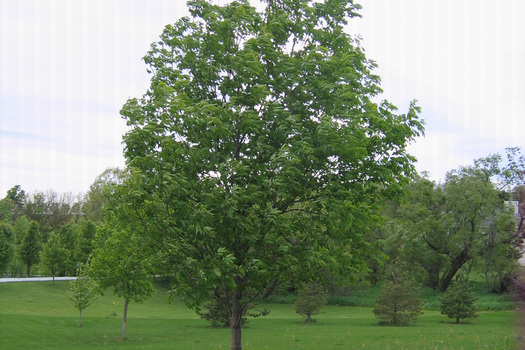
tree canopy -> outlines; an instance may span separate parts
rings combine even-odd
[[[405,147],[424,131],[414,101],[406,114],[396,114],[394,106],[386,101],[374,102],[380,92],[379,77],[372,74],[375,64],[366,58],[358,40],[345,33],[344,27],[348,19],[356,16],[360,6],[350,1],[302,1],[279,0],[265,1],[258,10],[247,1],[234,1],[218,7],[205,0],[188,1],[190,15],[167,27],[144,59],[152,76],[150,89],[140,98],[130,99],[120,111],[131,130],[124,137],[126,161],[132,175],[112,193],[111,210],[122,219],[136,223],[135,230],[166,254],[165,263],[177,280],[176,290],[190,306],[197,306],[211,292],[222,299],[231,316],[232,349],[241,349],[241,315],[251,300],[286,274],[308,279],[322,268],[345,271],[349,276],[365,267],[364,257],[372,250],[364,238],[379,219],[377,209],[380,202],[399,193],[414,171],[412,158]]]

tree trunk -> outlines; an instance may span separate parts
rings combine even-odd
[[[231,350],[242,350],[241,335],[241,325],[242,311],[238,296],[236,292],[234,292],[234,296],[232,301],[231,322]]]
[[[447,273],[443,277],[440,284],[440,291],[445,291],[455,275],[463,265],[471,259],[468,249],[463,249],[460,254],[453,259],[451,266]]]
[[[53,272],[52,277],[52,284],[54,287],[55,283],[55,275]]]
[[[82,327],[82,309],[79,309],[79,327]]]
[[[129,301],[128,299],[125,299],[123,315],[122,330],[121,334],[121,338],[123,341],[126,337],[126,330],[127,316],[127,312]]]
[[[427,286],[433,289],[437,289],[439,285],[439,277],[441,266],[439,265],[433,265],[424,269],[427,271],[428,278],[427,282]]]

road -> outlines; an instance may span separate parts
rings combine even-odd
[[[0,283],[25,282],[38,282],[51,281],[54,279],[51,277],[30,277],[28,278],[0,278]],[[55,277],[55,281],[74,280],[77,278],[75,277]]]

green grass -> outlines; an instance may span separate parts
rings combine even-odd
[[[78,327],[78,313],[67,298],[68,282],[59,282],[54,286],[47,282],[0,284],[0,349],[217,349],[229,349],[229,329],[213,328],[178,301],[168,305],[164,289],[143,304],[130,304],[128,318],[128,340],[119,341],[123,301],[118,305],[117,317],[110,316],[118,300],[109,292],[84,311],[83,328]],[[251,320],[243,330],[243,349],[401,349],[513,349],[517,347],[516,340],[518,331],[516,325],[518,313],[512,311],[484,312],[476,319],[467,324],[453,324],[437,311],[426,311],[414,326],[398,328],[378,325],[371,308],[330,305],[324,308],[314,324],[305,324],[295,312],[292,304],[269,303],[260,306],[270,308],[271,314]]]

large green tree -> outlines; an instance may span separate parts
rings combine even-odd
[[[150,89],[140,98],[129,99],[121,112],[131,130],[124,137],[127,164],[131,172],[130,180],[112,195],[112,209],[124,220],[141,224],[137,231],[166,253],[170,268],[177,281],[176,290],[190,306],[195,306],[211,292],[221,298],[231,317],[231,349],[241,349],[241,313],[253,299],[285,274],[296,276],[296,280],[307,279],[322,268],[346,270],[349,276],[364,267],[368,246],[364,238],[377,220],[377,203],[398,193],[413,171],[413,159],[406,151],[406,145],[423,131],[418,108],[413,102],[406,114],[395,114],[395,107],[386,101],[375,103],[380,90],[378,76],[371,74],[375,64],[366,58],[359,42],[343,31],[348,19],[356,16],[360,6],[348,0],[307,1],[277,0],[265,1],[256,9],[246,0],[234,1],[220,7],[203,0],[188,1],[191,18],[183,18],[166,28],[145,58],[152,76]]]

